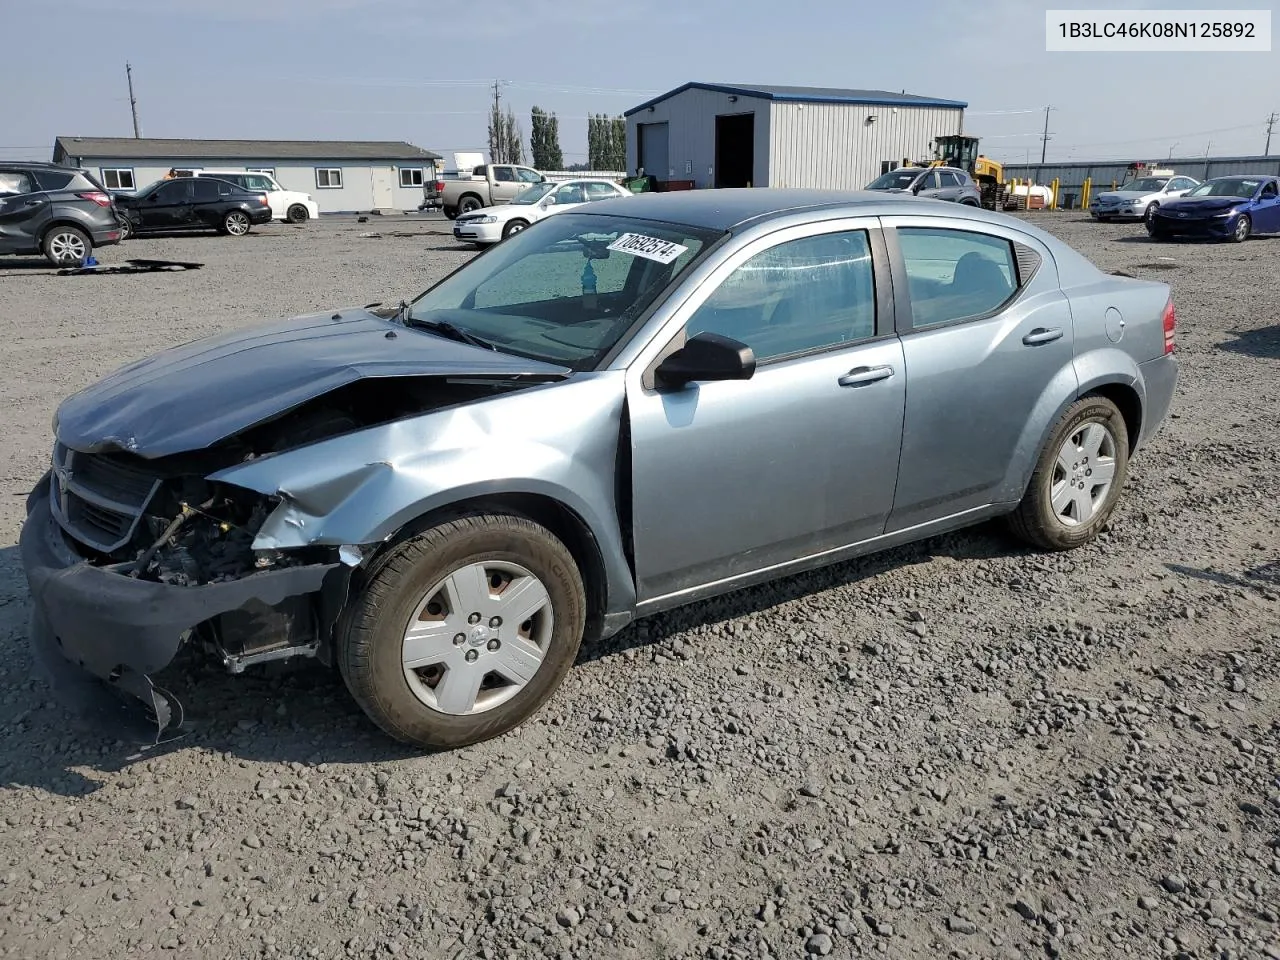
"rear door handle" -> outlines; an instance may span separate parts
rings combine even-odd
[[[1023,344],[1031,346],[1049,343],[1061,338],[1064,334],[1062,328],[1036,328],[1022,338]]]
[[[862,386],[885,380],[895,375],[893,367],[888,365],[875,367],[861,367],[855,368],[839,378],[837,382],[841,387],[853,387]]]

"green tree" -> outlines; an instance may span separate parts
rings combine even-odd
[[[510,108],[504,113],[501,106],[500,85],[495,83],[488,127],[488,138],[490,159],[493,164],[523,163],[523,151],[522,134],[519,124]]]
[[[563,155],[558,136],[558,120],[555,114],[548,113],[535,105],[532,109],[531,123],[530,146],[533,165],[540,170],[563,170]]]

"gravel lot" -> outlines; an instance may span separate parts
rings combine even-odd
[[[237,678],[185,661],[168,678],[195,724],[188,738],[144,753],[79,734],[30,672],[24,634],[29,600],[16,549],[25,495],[49,460],[51,415],[60,398],[125,362],[170,344],[319,307],[365,303],[412,294],[466,259],[438,219],[376,218],[261,228],[245,238],[144,239],[98,252],[103,263],[145,256],[205,261],[200,272],[62,278],[40,261],[0,260],[0,331],[5,343],[0,519],[0,956],[115,957],[145,953],[197,957],[1003,957],[1280,958],[1280,454],[1280,239],[1233,245],[1151,245],[1139,227],[1094,225],[1076,214],[1031,215],[1100,264],[1173,283],[1183,372],[1173,419],[1137,461],[1111,530],[1092,546],[1063,556],[1033,555],[991,527],[954,535],[657,617],[590,651],[547,707],[515,735],[449,755],[416,756],[388,743],[352,704],[338,678],[310,664]]]

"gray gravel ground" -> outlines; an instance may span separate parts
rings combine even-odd
[[[148,754],[78,735],[30,671],[24,636],[29,601],[16,550],[24,495],[48,462],[50,418],[59,398],[132,358],[199,336],[325,306],[366,303],[411,294],[466,259],[438,222],[392,218],[261,228],[245,239],[198,237],[136,241],[100,252],[104,263],[151,255],[206,261],[201,272],[91,278],[52,277],[39,261],[0,260],[0,330],[4,343],[0,596],[0,955],[20,957],[622,957],[1001,957],[1280,958],[1280,553],[1275,532],[1280,510],[1280,239],[1233,245],[1151,245],[1138,227],[1093,225],[1074,213],[1033,216],[1102,265],[1173,283],[1183,372],[1173,420],[1138,459],[1112,528],[1093,546],[1057,557],[1028,553],[992,527],[969,531],[660,616],[589,652],[547,707],[524,728],[500,740],[449,755],[417,756],[390,745],[352,705],[338,679],[311,665],[234,678],[191,662],[174,668],[168,684],[188,703],[196,732]]]

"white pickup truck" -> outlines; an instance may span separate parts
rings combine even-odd
[[[470,175],[442,181],[441,204],[445,216],[451,220],[460,215],[485,207],[508,203],[518,194],[532,185],[545,182],[546,178],[536,170],[525,166],[509,164],[482,164],[473,168]]]

